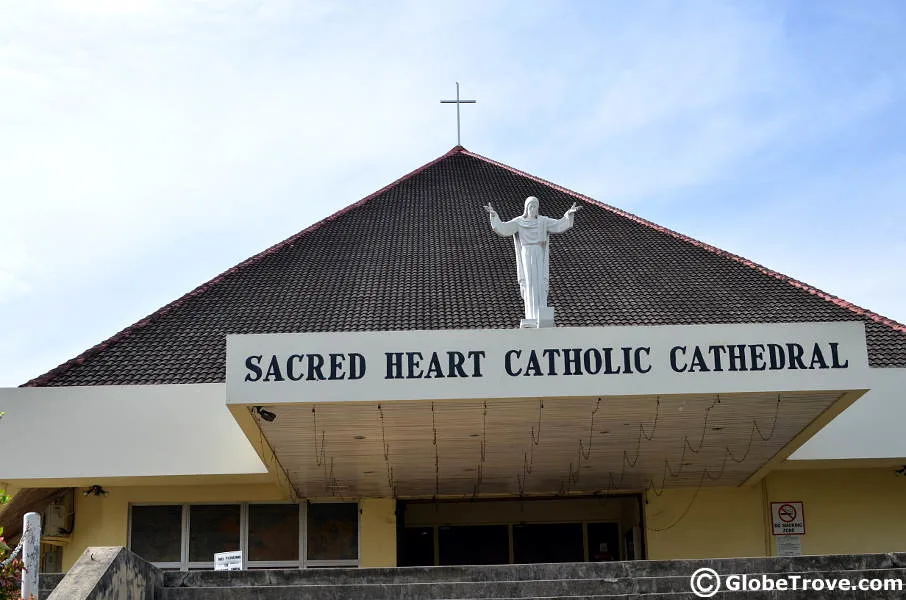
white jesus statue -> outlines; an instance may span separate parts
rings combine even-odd
[[[484,207],[490,215],[490,223],[492,228],[498,235],[506,237],[513,236],[516,257],[517,277],[524,304],[525,317],[521,322],[521,327],[526,328],[553,327],[554,323],[554,309],[547,306],[547,301],[549,286],[549,234],[564,232],[573,226],[575,212],[581,207],[574,203],[560,220],[539,215],[539,200],[531,195],[525,201],[524,213],[520,216],[503,223],[490,203]]]

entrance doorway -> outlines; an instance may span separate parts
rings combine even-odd
[[[445,501],[399,500],[398,505],[398,566],[549,563],[554,562],[591,562],[644,559],[644,542],[642,538],[641,495],[625,495],[619,496],[545,499]]]

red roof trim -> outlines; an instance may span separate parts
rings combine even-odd
[[[227,277],[262,260],[266,257],[297,241],[301,237],[316,230],[348,213],[403,182],[409,179],[448,157],[466,152],[464,147],[457,145],[443,155],[419,167],[373,193],[319,221],[283,241],[276,244],[236,265],[130,326],[120,331],[109,338],[83,352],[78,356],[27,382],[19,387],[36,387],[46,385],[56,377],[76,365],[80,365],[100,352],[114,345],[184,304],[190,299],[204,293]]]
[[[718,255],[732,260],[789,284],[850,311],[858,316],[862,316],[901,332],[906,332],[906,325],[900,323],[835,296],[740,256],[715,247],[607,204],[491,159],[469,151],[463,148],[462,153],[501,168],[572,196],[578,199],[598,206],[618,215]]]

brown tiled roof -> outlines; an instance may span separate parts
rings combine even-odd
[[[227,271],[73,359],[24,385],[41,386],[221,382],[225,374],[225,334],[244,333],[477,328],[511,328],[518,325],[522,309],[515,280],[512,242],[491,232],[483,205],[491,201],[504,219],[521,214],[526,195],[539,196],[544,214],[561,215],[574,201],[585,205],[573,229],[558,236],[551,252],[551,304],[556,309],[558,326],[588,326],[823,321],[864,321],[872,367],[906,367],[906,327],[742,258],[707,245],[458,147],[371,195]]]

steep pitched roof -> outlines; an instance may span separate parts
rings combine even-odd
[[[482,206],[491,200],[504,219],[521,214],[524,197],[539,196],[544,214],[561,215],[574,201],[586,205],[573,229],[557,237],[552,253],[550,304],[556,308],[558,326],[582,326],[825,321],[864,321],[872,367],[906,367],[906,327],[745,259],[697,241],[620,210],[458,147],[367,197],[232,268],[105,341],[25,385],[40,386],[221,382],[225,375],[225,334],[240,333],[481,328],[510,328],[518,325],[522,310],[515,281],[512,243],[492,233]]]

